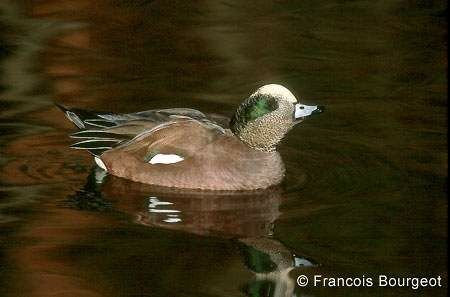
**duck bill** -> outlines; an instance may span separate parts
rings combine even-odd
[[[304,105],[299,103],[295,105],[295,111],[294,116],[295,120],[302,120],[306,117],[313,115],[316,115],[321,113],[324,112],[325,108],[322,106],[312,106]]]

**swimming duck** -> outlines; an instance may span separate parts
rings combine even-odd
[[[306,117],[324,111],[322,106],[309,106],[299,103],[294,95],[285,87],[275,84],[269,84],[259,88],[241,103],[231,120],[217,115],[207,115],[197,110],[186,108],[159,109],[125,114],[117,114],[106,112],[92,112],[79,109],[71,109],[58,105],[65,113],[68,119],[81,130],[69,136],[79,140],[71,148],[87,150],[93,155],[97,165],[110,174],[137,182],[168,187],[208,190],[250,190],[263,189],[280,183],[284,177],[285,169],[282,159],[276,148],[287,132]]]

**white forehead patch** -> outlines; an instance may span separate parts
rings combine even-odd
[[[261,95],[269,95],[275,97],[282,98],[289,102],[294,103],[298,102],[297,101],[296,97],[286,88],[280,85],[276,84],[268,84],[270,85],[265,85],[256,90],[257,91],[250,96]]]

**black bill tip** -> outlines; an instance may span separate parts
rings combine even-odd
[[[325,110],[325,106],[317,106],[317,110],[316,108],[312,113],[313,114],[319,114],[324,112]]]

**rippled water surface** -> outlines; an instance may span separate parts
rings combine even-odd
[[[0,227],[0,296],[411,296],[445,296],[447,284],[447,100],[446,3],[442,1],[232,1],[59,0],[25,1],[1,0],[0,5]],[[239,102],[257,87],[267,83],[281,83],[293,91],[306,104],[325,104],[327,112],[296,127],[278,148],[287,166],[287,177],[280,187],[253,193],[199,193],[146,186],[107,176],[95,169],[89,154],[67,148],[71,142],[67,135],[74,129],[52,102],[88,109],[127,112],[166,107],[188,107],[231,116]],[[301,288],[294,283],[299,274],[337,277],[390,275],[424,277],[442,276],[444,287],[413,290],[406,288]]]

